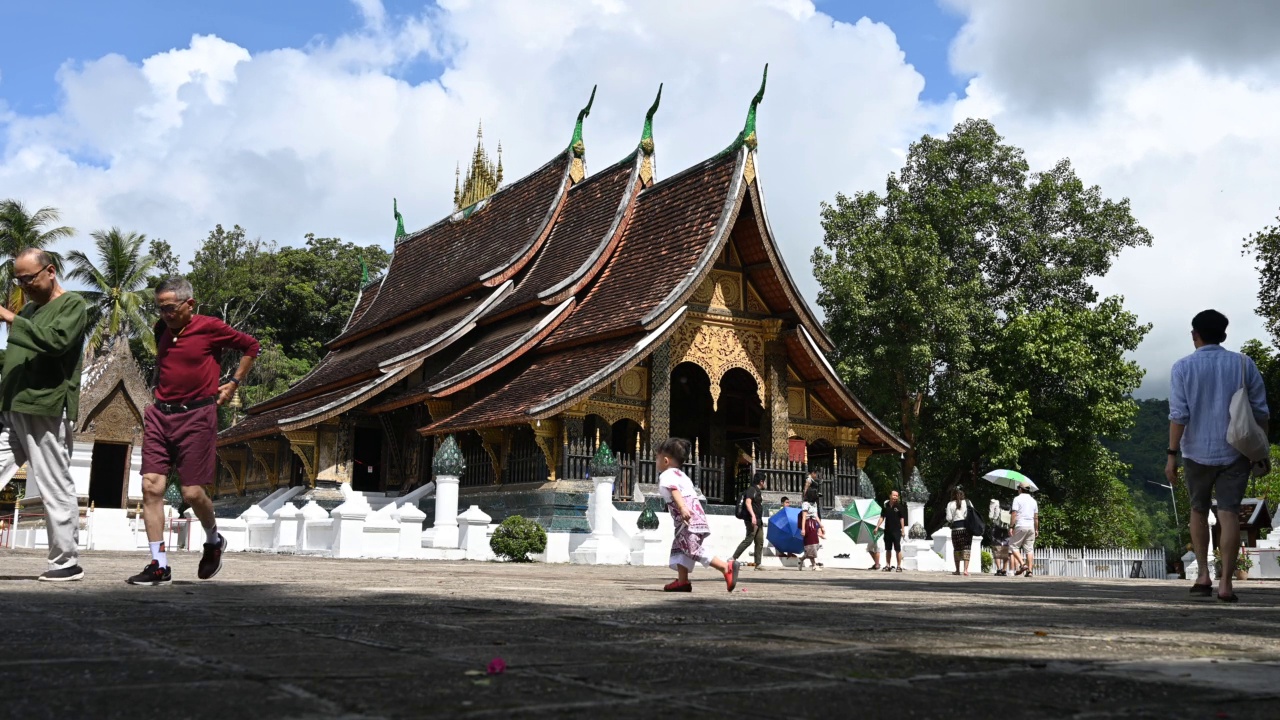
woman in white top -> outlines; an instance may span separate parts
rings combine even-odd
[[[697,497],[697,491],[689,477],[680,469],[690,450],[689,441],[678,438],[669,438],[656,449],[656,467],[660,474],[658,479],[659,491],[673,520],[675,531],[670,554],[670,567],[678,572],[678,579],[663,587],[666,592],[692,592],[689,574],[696,562],[722,571],[729,593],[733,591],[736,585],[740,563],[724,561],[717,557],[709,557],[702,544],[710,534],[709,526],[703,509]]]
[[[946,518],[951,530],[951,539],[956,569],[953,575],[961,575],[963,566],[963,575],[968,576],[971,547],[971,536],[965,524],[970,505],[965,498],[965,493],[959,486],[952,491],[952,501],[947,504]]]

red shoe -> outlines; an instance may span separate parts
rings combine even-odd
[[[687,582],[681,583],[678,579],[664,586],[663,591],[666,592],[692,592],[692,587],[691,582]]]
[[[733,592],[736,587],[737,579],[742,564],[736,561],[733,561],[728,564],[728,568],[724,575],[728,592]]]

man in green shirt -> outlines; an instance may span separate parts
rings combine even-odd
[[[78,412],[82,354],[87,325],[87,304],[79,294],[65,291],[59,283],[52,258],[43,250],[28,248],[21,251],[14,262],[14,283],[21,287],[28,301],[18,314],[0,306],[0,320],[8,324],[8,346],[0,352],[0,411],[4,426],[0,433],[0,487],[9,482],[23,463],[30,463],[29,481],[34,483],[46,511],[50,569],[38,580],[59,582],[82,579],[83,571],[78,564],[79,507],[74,483],[70,471],[70,458],[74,440],[73,429]]]

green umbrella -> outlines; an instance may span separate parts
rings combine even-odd
[[[842,514],[845,534],[857,543],[872,542],[878,540],[883,532],[875,528],[881,515],[881,506],[872,499],[857,498]]]
[[[1017,489],[1020,484],[1024,483],[1028,484],[1033,492],[1038,491],[1038,487],[1026,476],[1019,472],[1011,470],[999,469],[984,475],[984,479],[999,486],[1011,489]]]

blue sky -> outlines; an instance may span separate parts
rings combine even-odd
[[[115,53],[135,63],[156,53],[187,46],[194,34],[214,34],[254,53],[286,47],[304,47],[360,28],[363,19],[351,0],[221,0],[209,3],[158,3],[146,0],[61,0],[57,2],[10,2],[0,4],[0,28],[57,28],[55,43],[47,32],[5,32],[0,47],[0,99],[13,110],[28,116],[55,112],[58,101],[57,72],[65,62],[77,63]],[[894,32],[907,59],[927,80],[921,99],[943,101],[951,94],[962,95],[965,81],[948,70],[948,47],[964,19],[929,0],[818,0],[818,9],[836,19],[852,23],[863,17],[887,24]],[[417,0],[384,0],[389,19],[421,11],[424,3]],[[414,83],[430,80],[440,69],[424,62],[402,69],[401,77]]]

